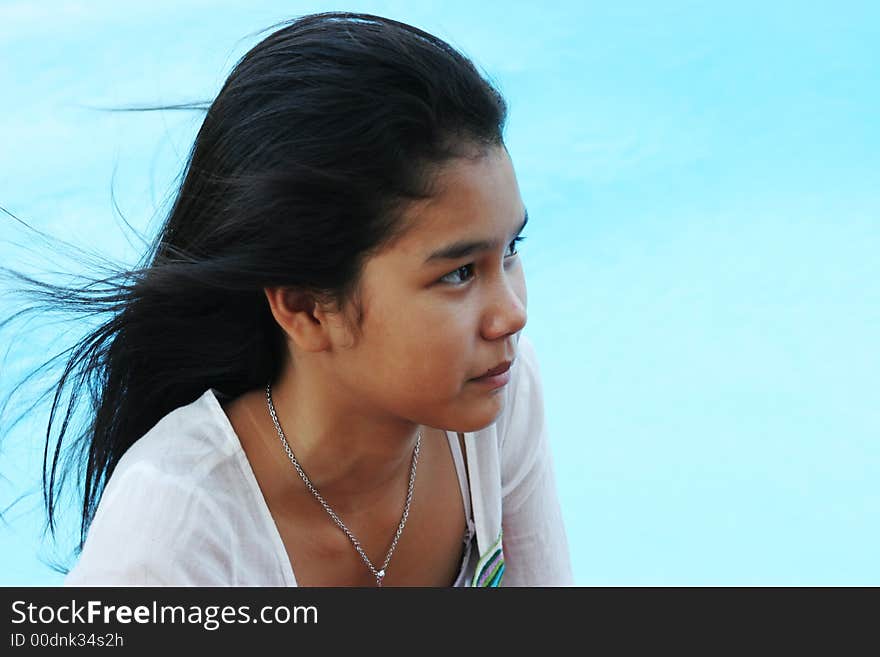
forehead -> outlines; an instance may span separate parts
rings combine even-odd
[[[524,208],[512,164],[505,148],[493,148],[489,153],[475,160],[457,159],[446,165],[437,176],[436,195],[410,204],[403,215],[408,227],[395,248],[399,256],[417,260],[420,265],[430,253],[452,242],[463,240],[498,240],[517,230],[522,222]]]

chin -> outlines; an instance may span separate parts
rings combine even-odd
[[[489,408],[490,404],[485,404],[486,408],[472,411],[467,418],[457,423],[453,430],[463,432],[475,432],[483,429],[495,423],[504,410],[503,399],[500,395],[498,399],[500,403],[493,404],[494,409]]]

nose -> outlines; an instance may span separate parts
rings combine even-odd
[[[516,273],[507,274],[503,273],[495,278],[495,283],[491,288],[489,305],[485,314],[484,331],[484,337],[488,340],[497,339],[508,335],[515,334],[523,329],[527,321],[527,295],[525,281],[521,269]]]

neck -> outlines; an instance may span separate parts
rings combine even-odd
[[[321,378],[289,368],[271,388],[272,400],[280,426],[293,453],[313,485],[325,499],[341,501],[353,498],[359,508],[373,498],[378,499],[391,488],[399,492],[398,482],[402,479],[408,481],[411,470],[413,453],[419,434],[425,432],[425,427],[366,408],[363,402],[332,385],[318,385]],[[280,439],[268,413],[264,390],[262,395],[266,422],[285,468],[289,471],[291,485],[298,489],[302,482],[282,448]]]

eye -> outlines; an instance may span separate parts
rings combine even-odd
[[[466,282],[472,278],[474,266],[474,263],[468,263],[451,272],[440,279],[439,282],[455,286],[463,286]],[[511,258],[517,255],[518,252],[515,248],[516,244],[526,239],[524,236],[518,236],[509,244],[508,248],[513,248],[512,252],[508,253],[506,257]],[[447,280],[446,279],[452,276],[468,270],[472,274],[464,279],[460,279],[458,283]]]
[[[513,253],[509,254],[511,257],[518,254],[518,252],[515,248],[515,245],[520,242],[525,240],[526,238],[523,236],[517,236],[510,244],[509,246],[514,247],[514,249]]]
[[[464,284],[462,282],[456,283],[446,279],[460,273],[464,271],[473,271],[473,264],[471,263],[461,267],[439,279],[439,282],[449,284],[455,286]],[[470,276],[466,276],[466,280],[470,280]]]

